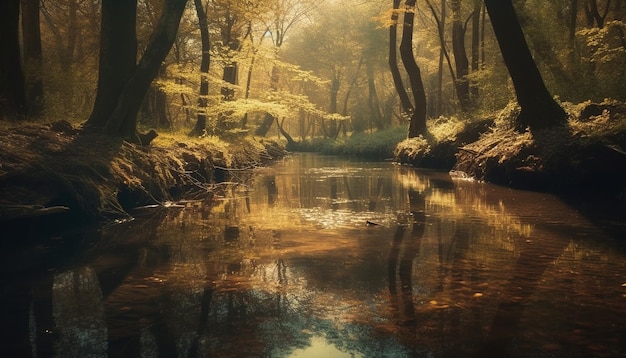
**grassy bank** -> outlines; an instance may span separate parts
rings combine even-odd
[[[556,192],[604,194],[613,197],[623,197],[626,191],[626,113],[626,104],[607,100],[601,103],[586,102],[578,104],[561,103],[570,118],[566,125],[542,130],[519,133],[513,129],[513,122],[519,111],[519,107],[513,103],[491,119],[462,123],[454,119],[440,119],[431,123],[429,129],[432,137],[427,140],[421,137],[402,141],[396,147],[395,158],[398,162],[415,166],[452,170],[452,174],[517,188]]]
[[[342,137],[335,139],[316,138],[294,143],[294,144],[287,146],[288,150],[296,152],[315,152],[330,155],[343,155],[376,160],[382,160],[392,158],[394,148],[398,142],[406,138],[407,128],[403,127],[395,127],[374,132],[355,133],[347,137]]]
[[[181,198],[192,193],[203,192],[208,193],[214,183],[225,180],[229,169],[254,167],[286,154],[275,142],[236,137],[227,143],[214,137],[202,138],[191,138],[165,134],[156,138],[150,147],[142,147],[117,139],[87,133],[73,128],[68,122],[59,122],[40,126],[32,124],[0,128],[0,222],[60,213],[77,222],[128,217],[128,209],[139,205],[160,204]]]

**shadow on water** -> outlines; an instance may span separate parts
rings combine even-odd
[[[252,181],[227,187],[210,201],[188,202],[185,208],[153,212],[126,223],[61,236],[45,244],[3,253],[1,356],[130,357],[151,355],[197,357],[328,357],[587,356],[625,356],[626,349],[621,330],[626,323],[626,265],[625,255],[610,244],[604,231],[552,196],[451,179],[447,175],[378,163],[354,163],[340,158],[303,155],[285,160],[274,167],[257,170]]]

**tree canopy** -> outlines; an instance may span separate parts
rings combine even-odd
[[[515,99],[522,107],[518,128],[549,126],[563,122],[564,116],[553,96],[562,101],[602,100],[608,98],[626,101],[626,24],[626,6],[623,1],[588,0],[527,1],[485,1],[486,7],[474,0],[409,2],[348,1],[343,3],[302,0],[278,0],[260,3],[238,0],[93,1],[65,0],[55,1],[11,0],[1,4],[0,108],[3,118],[68,118],[111,135],[135,139],[138,126],[217,134],[252,130],[258,135],[322,136],[331,138],[350,133],[408,124],[409,117],[420,118],[410,136],[427,131],[427,119],[463,113],[468,117],[499,110]],[[280,124],[276,132],[268,132],[274,123]],[[400,71],[392,64],[409,65]]]

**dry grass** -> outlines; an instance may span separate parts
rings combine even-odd
[[[0,220],[29,215],[35,209],[52,206],[65,206],[84,218],[117,218],[127,216],[126,209],[132,206],[171,200],[173,192],[180,193],[189,190],[210,190],[215,168],[229,168],[257,165],[274,157],[267,152],[271,145],[243,138],[228,144],[216,138],[193,138],[177,135],[160,135],[150,147],[142,147],[118,139],[110,138],[71,129],[62,131],[53,130],[50,125],[23,125],[0,127]],[[279,149],[275,149],[273,155],[282,153]]]

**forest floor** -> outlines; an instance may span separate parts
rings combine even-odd
[[[60,217],[69,218],[73,224],[87,223],[96,220],[129,218],[128,209],[144,205],[167,205],[175,200],[192,195],[210,196],[215,185],[228,180],[230,171],[258,166],[285,155],[286,151],[277,142],[236,137],[226,143],[214,137],[177,139],[166,135],[158,137],[147,147],[138,146],[119,139],[113,139],[75,129],[69,122],[62,121],[49,124],[33,124],[11,125],[0,128],[0,222],[27,221],[37,217]]]
[[[518,105],[510,105],[494,118],[480,120],[460,128],[451,135],[449,130],[441,130],[435,125],[431,131],[435,137],[428,141],[420,137],[403,141],[395,149],[395,159],[401,163],[417,166],[449,170],[453,176],[484,181],[521,189],[555,192],[559,194],[601,196],[626,202],[626,104],[608,100],[601,103],[586,102],[578,104],[561,103],[569,116],[568,125],[537,131],[516,132],[513,128],[513,120],[519,112]],[[439,127],[450,127],[449,123],[439,123]]]

